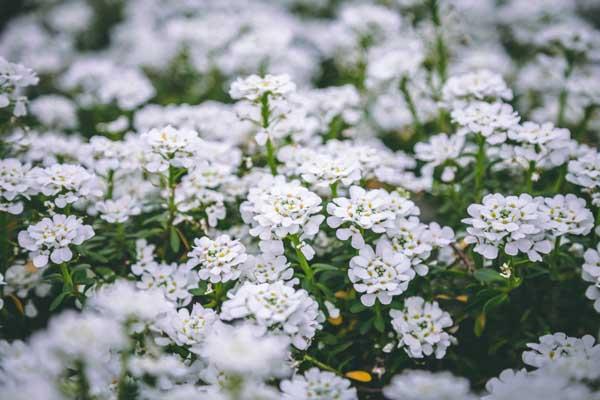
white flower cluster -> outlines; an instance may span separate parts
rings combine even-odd
[[[404,348],[408,355],[413,358],[421,358],[434,354],[437,359],[443,358],[447,349],[455,339],[444,330],[451,327],[453,323],[452,319],[448,313],[443,311],[439,306],[437,302],[426,302],[422,297],[410,297],[404,300],[404,308],[401,310],[391,310],[390,315],[392,319],[392,325],[398,337],[398,347]]]
[[[600,345],[595,344],[595,340],[592,336],[588,335],[581,338],[569,337],[562,333],[556,333],[545,335],[539,338],[539,343],[530,343],[526,345],[532,350],[523,352],[522,356],[524,363],[530,366],[563,376],[579,380],[584,379],[594,380],[600,376],[597,367],[600,360]]]
[[[22,201],[28,197],[29,187],[27,177],[29,169],[28,165],[23,165],[18,159],[10,158],[0,160],[0,211],[18,215],[23,212],[23,205]]]
[[[341,378],[330,372],[323,372],[316,368],[311,368],[302,375],[296,375],[293,379],[282,381],[280,385],[283,393],[283,399],[288,400],[306,399],[323,400],[331,399],[340,400],[358,400],[356,388],[350,388],[350,382],[346,379]]]
[[[307,259],[311,259],[315,253],[309,245],[302,245],[301,241],[314,237],[319,232],[319,226],[326,217],[320,214],[322,200],[318,195],[302,186],[297,181],[287,182],[283,177],[279,176],[274,178],[269,178],[259,182],[258,186],[250,189],[246,200],[241,204],[240,209],[243,220],[251,226],[249,233],[263,241],[268,248],[273,249],[272,253],[280,253],[280,241],[292,236],[300,242],[296,244]]]
[[[600,243],[596,249],[592,248],[586,250],[584,254],[584,263],[582,267],[582,278],[584,281],[592,283],[587,289],[585,293],[587,298],[594,301],[594,309],[600,313]]]
[[[540,261],[543,254],[548,254],[552,249],[552,239],[568,234],[579,235],[587,235],[594,226],[593,214],[585,207],[585,201],[571,194],[566,196],[557,195],[553,198],[533,198],[527,194],[506,197],[500,194],[491,194],[484,197],[482,204],[473,204],[469,206],[468,211],[470,218],[463,219],[463,223],[468,224],[466,242],[476,244],[474,250],[488,259],[496,259],[500,248],[508,255],[515,256],[519,253],[525,253],[531,261]]]
[[[201,280],[207,280],[212,283],[225,282],[238,279],[241,274],[243,265],[247,261],[247,256],[245,248],[243,244],[236,240],[232,240],[228,235],[222,235],[213,240],[207,237],[195,239],[193,248],[188,254],[189,259],[186,265],[190,268],[199,267],[198,271],[198,275]]]
[[[5,58],[0,57],[0,109],[13,106],[12,114],[16,117],[20,117],[27,114],[26,103],[27,105],[27,97],[22,94],[22,90],[29,86],[36,85],[39,79],[34,71],[20,64],[8,62]]]
[[[55,264],[59,264],[67,262],[71,260],[73,255],[70,245],[80,245],[87,240],[94,236],[94,231],[90,225],[84,225],[81,219],[74,216],[68,216],[60,214],[56,214],[51,218],[45,218],[36,224],[29,226],[26,230],[19,232],[18,239],[20,246],[29,251],[34,265],[38,268],[43,268],[48,264],[49,260]]]
[[[304,289],[297,290],[279,281],[274,283],[254,284],[249,282],[244,284],[234,293],[228,293],[229,299],[223,303],[221,318],[227,321],[243,318],[250,318],[263,327],[277,330],[290,337],[292,344],[297,348],[302,350],[308,347],[317,330],[321,329],[321,323],[325,318],[318,309],[318,305]]]
[[[399,375],[394,376],[388,386],[384,388],[384,394],[387,399],[394,400],[475,400],[475,396],[470,393],[469,383],[466,379],[454,376],[450,373],[446,372],[433,373],[425,370],[409,370]]]

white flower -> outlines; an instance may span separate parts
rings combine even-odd
[[[382,189],[366,190],[358,186],[352,186],[349,190],[350,198],[340,197],[333,199],[333,201],[327,205],[327,211],[330,215],[327,219],[327,224],[333,228],[337,228],[336,235],[340,240],[346,240],[351,237],[352,238],[351,245],[356,249],[361,249],[364,245],[364,240],[360,231],[362,229],[369,229],[377,233],[381,233],[385,231],[385,226],[393,221],[395,217],[394,213],[390,210],[391,199],[389,193]]]
[[[86,306],[118,320],[124,322],[133,320],[138,322],[149,323],[154,323],[154,322],[174,309],[174,304],[166,299],[161,290],[141,290],[135,287],[134,283],[124,280],[118,280],[114,283],[100,287],[87,301]]]
[[[199,278],[198,274],[189,266],[185,264],[181,265],[174,263],[170,264],[158,263],[154,262],[146,266],[140,274],[141,281],[137,282],[137,287],[144,290],[151,289],[161,289],[166,299],[174,302],[179,306],[185,306],[191,302],[193,295],[188,291],[198,286]],[[134,272],[138,269],[131,267]]]
[[[296,173],[302,177],[302,179],[311,184],[313,184],[318,188],[325,188],[335,183],[339,182],[344,186],[348,186],[360,180],[361,176],[360,165],[357,160],[350,158],[345,155],[313,154],[310,158],[298,166]]]
[[[317,368],[311,368],[302,375],[296,375],[290,380],[283,380],[280,385],[283,395],[282,400],[357,400],[358,398],[356,389],[351,387],[350,381],[337,376],[331,372],[321,371]]]
[[[531,261],[540,261],[542,256],[538,253],[547,254],[551,251],[551,242],[538,234],[543,233],[544,216],[538,209],[538,204],[529,194],[522,194],[518,196],[504,196],[500,194],[490,194],[483,197],[483,204],[473,204],[468,207],[468,212],[471,218],[465,218],[462,222],[468,224],[466,242],[476,244],[474,251],[489,259],[497,258],[499,248],[503,246],[506,253],[514,256],[520,252],[526,253]]]
[[[96,207],[102,219],[110,223],[122,223],[127,221],[132,216],[139,215],[141,212],[140,202],[130,196],[125,195],[115,200],[111,199],[106,200],[96,203]]]
[[[487,382],[486,387],[488,394],[483,396],[481,400],[500,400],[529,399],[562,400],[573,400],[592,399],[591,394],[585,386],[578,384],[572,384],[568,379],[552,374],[546,374],[528,373],[525,370],[515,371],[508,369],[503,371],[498,378],[494,378]]]
[[[568,181],[588,189],[597,190],[600,186],[600,152],[591,151],[581,157],[570,161],[568,165],[568,172],[566,176],[567,181]]]
[[[253,102],[258,101],[266,94],[273,98],[284,97],[294,92],[296,87],[288,75],[267,75],[263,78],[256,75],[251,75],[245,78],[237,78],[232,84],[229,93],[233,99],[245,99]]]
[[[400,374],[394,376],[389,385],[384,388],[383,392],[386,398],[392,400],[475,400],[475,396],[470,393],[470,386],[468,380],[463,378],[457,377],[448,372],[439,372],[435,373],[424,370],[408,370]]]
[[[75,104],[67,98],[59,95],[46,95],[35,98],[30,104],[30,108],[32,115],[36,117],[41,123],[47,126],[61,129],[64,128],[75,128],[78,123]]]
[[[242,267],[247,258],[245,247],[237,240],[233,240],[227,235],[221,235],[214,240],[207,237],[198,238],[194,240],[194,245],[188,255],[188,267],[194,267],[199,266],[198,276],[203,280],[209,280],[211,283],[224,282],[235,280],[240,276]]]
[[[288,372],[285,363],[288,353],[289,340],[285,336],[265,334],[264,328],[248,324],[230,326],[222,324],[217,330],[207,337],[200,353],[212,364],[220,370],[233,375],[239,375],[247,377],[265,378],[284,375]]]
[[[293,279],[294,270],[290,265],[285,256],[266,253],[261,254],[256,256],[250,255],[244,266],[243,273],[244,278],[254,283],[273,283],[277,281],[285,281],[287,285],[293,285],[298,282],[298,279]]]
[[[169,125],[160,129],[153,129],[141,135],[142,142],[149,146],[152,152],[161,157],[146,164],[146,168],[151,172],[162,172],[166,170],[170,164],[176,167],[190,167],[192,164],[192,157],[197,150],[201,142],[197,132],[189,129],[176,129]]]
[[[442,90],[442,96],[443,102],[453,108],[457,108],[473,100],[487,101],[492,100],[511,100],[513,97],[512,91],[507,85],[501,75],[486,69],[482,69],[460,75],[450,77],[446,82]]]
[[[568,160],[570,149],[570,133],[568,129],[554,127],[553,123],[545,123],[540,125],[533,122],[526,122],[521,125],[516,126],[508,132],[508,139],[521,143],[523,147],[517,150],[518,155],[522,155],[530,161],[540,162],[541,165],[558,166],[563,164]]]
[[[582,267],[582,278],[584,281],[593,283],[587,289],[585,293],[587,298],[594,301],[594,307],[597,312],[600,313],[600,244],[598,244],[597,249],[589,248],[584,254],[584,259],[585,261]]]
[[[375,252],[369,244],[360,249],[358,256],[353,257],[350,261],[350,267],[348,271],[348,275],[356,291],[362,293],[361,298],[361,302],[368,307],[373,306],[377,299],[383,304],[389,304],[394,296],[403,293],[407,288],[410,280],[414,278],[415,274],[411,267],[409,259],[401,253],[394,251],[390,243],[385,238],[381,238],[377,243]]]
[[[0,56],[0,109],[9,106],[12,102],[13,107],[13,115],[16,117],[24,116],[26,113],[25,105],[27,101],[27,97],[21,96],[22,89],[28,86],[36,85],[39,81],[39,79],[34,71],[28,68],[23,65],[9,62]]]
[[[415,145],[415,158],[426,162],[425,169],[432,169],[442,164],[448,160],[454,161],[458,161],[459,158],[465,144],[465,137],[461,135],[457,135],[449,136],[445,133],[441,133],[430,137],[428,142],[420,142]]]
[[[213,310],[204,308],[199,304],[194,304],[191,312],[186,308],[182,308],[178,310],[173,309],[156,323],[157,328],[170,338],[156,338],[157,343],[165,345],[170,341],[180,346],[191,346],[191,351],[197,351],[206,339],[220,323],[218,314]]]
[[[317,330],[321,329],[321,323],[324,319],[323,314],[319,311],[317,302],[310,297],[304,289],[297,290],[280,281],[273,283],[255,284],[249,282],[245,283],[234,293],[228,292],[229,299],[224,302],[222,306],[221,319],[228,321],[241,318],[252,318],[260,325],[282,333],[289,336],[293,345],[297,348],[303,350],[308,347]]]
[[[22,197],[26,197],[29,190],[29,185],[26,177],[30,167],[28,165],[24,165],[18,160],[14,158],[0,159],[0,212],[6,212],[17,215],[23,211],[23,203],[20,201]]]
[[[69,245],[80,245],[85,241],[94,236],[94,231],[90,225],[84,225],[80,219],[74,216],[67,216],[60,214],[56,214],[51,218],[46,218],[34,225],[29,226],[27,230],[19,232],[18,241],[20,246],[31,252],[30,256],[32,257],[34,265],[38,268],[45,267],[48,263],[48,257],[54,264],[59,264],[70,261],[73,255]]]
[[[35,167],[28,172],[27,179],[32,189],[45,195],[54,197],[54,203],[57,207],[62,208],[77,201],[82,198],[87,199],[97,198],[102,196],[102,192],[99,180],[95,175],[79,165],[69,164],[54,164],[46,168]]]
[[[455,339],[443,330],[452,326],[453,322],[449,314],[441,309],[437,302],[430,303],[419,297],[410,297],[405,300],[403,310],[391,310],[390,313],[392,326],[397,333],[399,342],[397,347],[404,347],[408,355],[413,358],[420,358],[434,354],[438,360],[444,357],[447,349]]]
[[[581,338],[569,337],[562,333],[555,333],[539,337],[539,343],[528,343],[527,345],[531,350],[523,352],[522,356],[524,363],[539,369],[542,368],[547,372],[551,372],[564,376],[579,379],[597,379],[600,375],[600,371],[597,371],[597,367],[600,360],[600,345],[595,344],[595,339],[590,335],[586,335]]]
[[[553,236],[560,236],[568,234],[575,235],[588,235],[594,227],[594,217],[591,211],[586,208],[586,203],[584,199],[579,198],[572,194],[563,195],[559,194],[551,198],[535,198],[539,203],[539,212],[545,216],[544,228],[551,231]]]
[[[460,108],[453,110],[451,114],[453,122],[459,124],[458,135],[477,134],[481,134],[489,144],[496,145],[505,142],[507,138],[507,132],[518,124],[520,118],[517,113],[513,111],[512,107],[508,104],[502,103],[489,103],[477,101],[469,104],[464,108]]]
[[[268,185],[255,187],[250,190],[246,201],[241,204],[240,209],[243,220],[251,225],[250,234],[258,237],[264,241],[275,239],[283,239],[291,235],[298,235],[301,240],[314,237],[319,232],[319,226],[325,217],[319,214],[322,200],[319,196],[300,185],[297,181],[287,182],[279,175],[272,181],[268,179]]]

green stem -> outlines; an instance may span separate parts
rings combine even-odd
[[[403,95],[413,119],[413,123],[415,132],[418,136],[422,131],[422,124],[419,117],[412,97],[408,88],[408,79],[405,75],[400,82],[400,88],[403,94]]]
[[[311,363],[315,365],[324,370],[326,370],[335,373],[339,375],[339,371],[332,367],[320,361],[309,355],[305,354],[302,361],[306,361]]]
[[[291,244],[295,251],[298,261],[298,262],[304,273],[309,282],[312,282],[314,274],[307,260],[301,250],[301,246],[300,241],[298,235],[294,234],[289,236]]]
[[[91,400],[92,398],[89,392],[90,390],[89,383],[85,374],[85,366],[80,360],[77,364],[78,389],[78,394],[77,399],[82,400]]]
[[[584,115],[579,123],[575,129],[574,134],[575,139],[580,141],[587,131],[587,127],[590,120],[591,120],[596,108],[595,105],[590,105],[585,108]]]
[[[106,199],[111,199],[113,198],[114,184],[114,172],[115,171],[111,170],[108,172],[107,181],[107,190]]]
[[[2,254],[2,257],[0,257],[0,267],[2,268],[0,271],[5,271],[5,269],[8,265],[9,259],[9,251],[10,245],[9,240],[8,213],[0,211],[0,254]]]
[[[64,286],[71,290],[74,290],[74,287],[71,275],[66,263],[61,263],[59,266],[63,279]]]
[[[269,166],[271,172],[273,176],[277,175],[277,168],[276,164],[274,147],[270,138],[268,138],[266,143],[267,157],[267,162]]]
[[[330,184],[331,194],[332,199],[336,198],[338,195],[338,190],[337,190],[339,183],[339,181],[335,181],[334,183]]]
[[[430,0],[429,4],[433,24],[434,24],[436,36],[435,42],[436,58],[437,63],[436,64],[438,74],[442,84],[446,81],[447,77],[448,55],[448,50],[443,37],[439,6],[439,0]]]
[[[483,178],[485,174],[485,163],[486,159],[485,148],[485,138],[481,135],[477,135],[478,149],[476,159],[475,182],[475,191],[476,201],[479,201],[481,196],[481,191],[483,187]]]
[[[533,182],[532,178],[533,174],[535,171],[535,161],[530,161],[528,170],[526,171],[525,182],[525,193],[529,193],[531,194],[533,190]]]
[[[168,176],[168,180],[167,184],[169,192],[168,203],[168,217],[166,227],[165,236],[166,234],[165,243],[165,254],[167,254],[167,250],[170,242],[169,237],[171,233],[176,212],[175,197],[176,180],[177,176],[175,167],[169,165]]]
[[[270,117],[269,92],[265,92],[262,96],[260,100],[261,110],[261,124],[263,129],[268,132],[269,122]],[[275,156],[275,150],[272,142],[270,137],[267,138],[266,147],[267,152],[266,156],[268,165],[273,176],[277,175],[277,166]]]

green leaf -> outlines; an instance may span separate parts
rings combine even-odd
[[[170,234],[170,241],[171,249],[172,249],[174,253],[178,253],[180,248],[180,239],[176,231],[176,227],[171,227]]]
[[[365,310],[367,308],[359,301],[357,301],[350,306],[350,312],[355,313],[359,313]]]
[[[68,291],[65,291],[60,294],[54,299],[50,305],[49,310],[53,311],[61,305],[65,298],[69,297],[72,293]]]
[[[508,300],[508,296],[506,293],[502,293],[498,295],[493,297],[486,302],[483,307],[483,312],[486,313],[497,307],[503,303],[507,300]]]
[[[501,276],[498,272],[490,268],[479,269],[479,270],[475,271],[474,276],[477,280],[483,283],[501,282],[505,282],[507,280]]]
[[[326,271],[336,271],[336,272],[340,271],[340,268],[330,264],[318,263],[316,263],[311,265],[311,267],[315,273]]]
[[[194,295],[197,296],[201,296],[205,294],[208,286],[206,281],[201,281],[198,286],[198,288],[190,289],[189,292]]]

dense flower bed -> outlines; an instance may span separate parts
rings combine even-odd
[[[413,400],[600,400],[600,243],[600,40],[598,3],[584,0],[417,0],[369,1],[299,0],[172,0],[30,0],[0,34],[0,399],[157,400],[345,400],[368,399]]]

